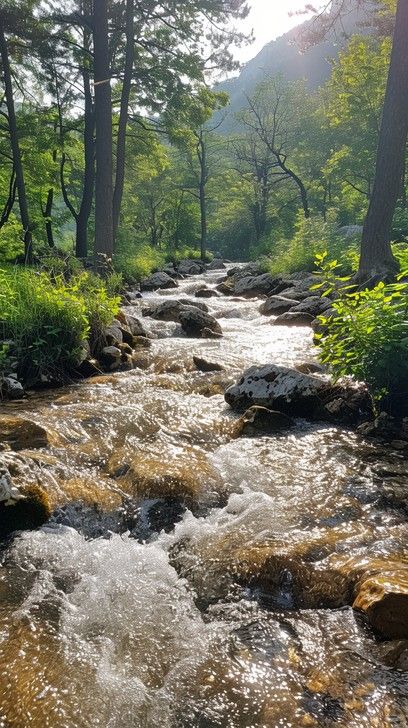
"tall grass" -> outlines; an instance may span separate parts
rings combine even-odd
[[[25,381],[36,382],[42,379],[61,380],[79,364],[84,343],[93,332],[110,323],[119,307],[119,299],[109,295],[102,281],[96,282],[87,272],[73,278],[67,283],[62,276],[51,277],[48,273],[17,267],[10,267],[0,270],[0,342],[5,342],[11,355],[17,359],[19,377]]]

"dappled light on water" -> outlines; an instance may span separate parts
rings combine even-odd
[[[223,391],[247,366],[272,362],[291,365],[314,359],[310,329],[276,327],[258,312],[260,301],[214,297],[207,303],[225,331],[222,339],[185,339],[176,323],[143,319],[153,339],[137,369],[31,397],[17,412],[48,430],[49,448],[0,454],[17,483],[37,483],[48,491],[54,511],[50,522],[40,530],[21,534],[3,552],[0,580],[0,728],[302,728],[391,728],[408,725],[407,653],[404,641],[382,641],[351,608],[355,587],[364,573],[406,575],[408,531],[402,511],[386,507],[379,496],[377,479],[381,470],[405,476],[401,453],[365,442],[352,432],[326,424],[298,421],[295,428],[269,437],[236,438],[233,415],[224,402]],[[194,296],[196,284],[189,279],[175,292],[148,295],[130,311],[139,317],[147,301]],[[223,366],[223,371],[205,373],[196,369],[193,355]],[[206,284],[215,287],[220,274],[206,274]],[[3,410],[12,416],[18,407],[10,403]]]

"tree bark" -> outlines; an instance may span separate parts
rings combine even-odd
[[[378,145],[375,179],[368,211],[363,230],[358,277],[360,281],[366,281],[392,278],[398,270],[398,265],[392,253],[390,238],[393,218],[401,186],[401,181],[404,169],[405,156],[408,128],[408,0],[398,0],[394,37]]]
[[[112,97],[110,79],[108,19],[108,0],[94,0],[93,25],[94,53],[95,116],[96,149],[95,206],[95,251],[96,263],[103,256],[109,259],[113,256],[113,166],[112,121]]]
[[[95,145],[94,141],[95,123],[95,116],[90,81],[90,76],[89,69],[85,61],[82,73],[84,92],[84,175],[83,188],[81,202],[78,214],[76,220],[76,257],[84,259],[88,256],[88,226],[90,215],[92,210],[95,180]],[[89,47],[89,37],[86,30],[84,32],[84,43],[85,47]]]
[[[52,224],[51,217],[54,198],[54,189],[50,188],[48,191],[46,203],[45,207],[43,210],[43,216],[45,219],[45,228],[46,232],[47,242],[50,248],[54,248],[55,244],[53,234]]]
[[[127,0],[126,5],[126,47],[125,66],[122,89],[118,130],[116,146],[116,171],[113,198],[113,233],[115,241],[119,224],[120,214],[124,187],[125,171],[126,133],[128,118],[129,105],[135,54],[134,31],[134,0]]]
[[[207,215],[206,192],[206,185],[208,178],[206,145],[203,136],[203,131],[200,131],[197,146],[197,155],[200,166],[199,190],[200,213],[200,225],[201,229],[200,242],[200,250],[201,260],[205,261],[206,256],[207,238]]]
[[[8,121],[14,168],[15,172],[17,190],[21,221],[24,232],[24,256],[26,264],[32,263],[32,228],[29,214],[21,153],[19,141],[12,82],[11,70],[8,49],[3,22],[0,17],[0,50],[5,91],[8,116]]]

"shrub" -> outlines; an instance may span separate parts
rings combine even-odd
[[[115,269],[123,275],[124,280],[131,282],[133,280],[139,281],[165,264],[165,254],[162,252],[148,245],[141,245],[134,247],[130,244],[126,245],[120,241],[119,249],[114,261]]]
[[[270,272],[274,274],[281,273],[290,273],[301,270],[313,271],[317,255],[327,250],[331,258],[337,259],[342,274],[351,273],[357,261],[357,248],[356,241],[352,239],[347,240],[338,231],[337,211],[330,210],[325,221],[322,216],[314,216],[308,219],[304,217],[303,213],[299,213],[296,224],[295,234],[291,240],[284,240],[277,243],[273,252],[273,257],[269,267]]]
[[[355,291],[344,278],[339,278],[339,267],[336,261],[329,262],[326,253],[318,257],[319,272],[324,280],[322,284],[326,287],[325,293],[329,293],[340,285],[336,299],[333,304],[335,315],[329,318],[322,316],[320,320],[326,333],[316,335],[322,362],[329,365],[336,378],[349,374],[361,381],[365,381],[378,405],[392,414],[399,415],[408,414],[408,283],[401,280],[393,284],[380,283],[372,290]]]
[[[84,300],[76,295],[61,279],[52,284],[48,274],[15,268],[7,271],[0,271],[0,314],[1,338],[5,341],[10,340],[10,350],[18,361],[18,375],[25,380],[36,380],[42,375],[49,378],[58,379],[78,363],[83,342],[87,335],[89,329]]]
[[[18,360],[18,376],[25,381],[37,382],[42,377],[54,381],[61,381],[77,366],[81,358],[84,343],[88,336],[97,340],[103,328],[109,324],[118,311],[120,299],[109,295],[103,281],[93,274],[83,273],[66,283],[62,275],[53,276],[45,272],[38,273],[32,270],[17,267],[0,270],[0,341],[9,342],[7,353]]]

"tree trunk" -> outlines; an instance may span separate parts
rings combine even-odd
[[[21,221],[24,231],[24,255],[26,263],[31,263],[32,259],[32,229],[29,215],[21,153],[19,141],[12,83],[11,70],[8,50],[4,27],[2,20],[0,18],[0,49],[7,108],[10,138],[16,182]]]
[[[43,216],[45,219],[45,228],[46,232],[47,242],[50,248],[54,248],[55,244],[53,234],[52,224],[51,217],[54,198],[54,189],[50,188],[47,195],[47,199],[45,208],[43,210]]]
[[[113,172],[112,127],[112,99],[110,79],[108,23],[108,0],[94,0],[93,27],[94,51],[95,118],[96,150],[95,203],[95,255],[97,264],[101,256],[111,259],[113,252]]]
[[[206,256],[207,238],[207,216],[206,193],[206,185],[208,177],[206,147],[202,132],[200,132],[199,140],[197,150],[200,167],[199,195],[200,209],[200,221],[201,227],[200,246],[201,260],[205,261]]]
[[[358,277],[361,282],[392,278],[398,269],[398,265],[392,253],[390,238],[393,218],[400,190],[404,166],[408,127],[408,0],[398,0],[394,38],[379,138],[375,178],[367,216],[365,221],[362,238],[360,263]]]
[[[134,0],[127,0],[126,5],[126,51],[125,66],[122,89],[118,131],[116,147],[116,171],[113,198],[113,232],[115,241],[119,224],[120,214],[124,187],[125,171],[126,133],[133,70],[135,53],[134,34]]]
[[[83,187],[81,203],[76,220],[76,257],[84,259],[88,256],[88,225],[90,216],[92,209],[95,180],[95,146],[94,141],[95,119],[91,88],[90,85],[90,74],[88,68],[85,63],[82,73],[84,90],[84,161],[85,165]],[[85,47],[89,47],[89,38],[86,31],[84,33],[84,43]]]

